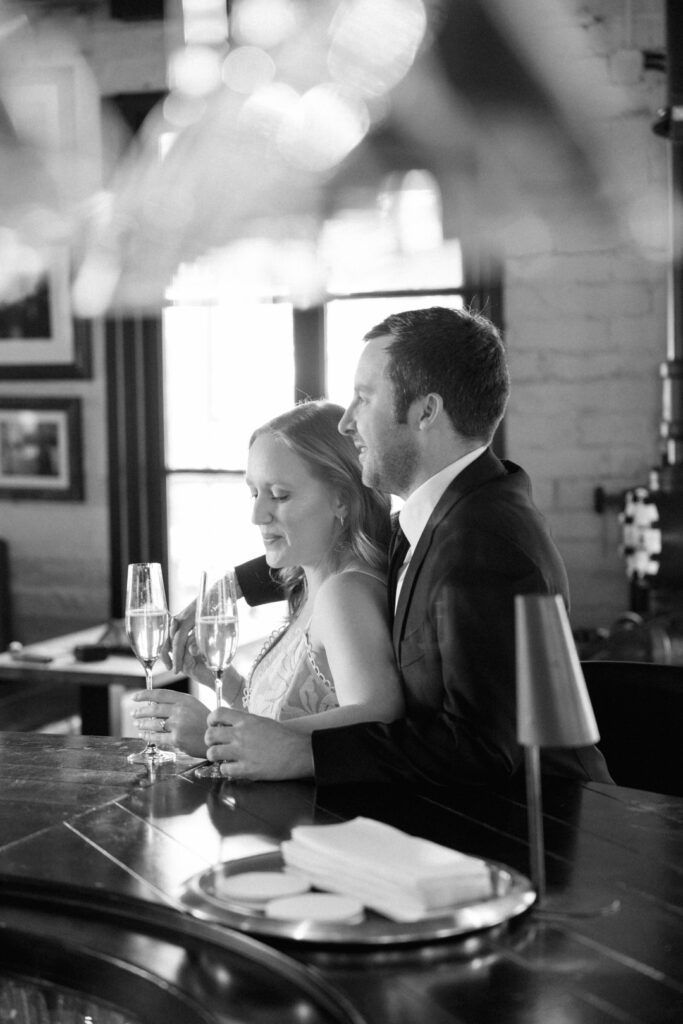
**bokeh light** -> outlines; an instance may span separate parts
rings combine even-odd
[[[301,9],[301,5],[290,0],[239,0],[234,4],[231,16],[231,35],[236,41],[266,49],[272,49],[294,35],[304,12]]]
[[[184,46],[170,55],[168,63],[168,80],[171,88],[192,97],[199,97],[207,95],[219,86],[221,81],[221,61],[218,53],[209,46]]]
[[[183,31],[186,44],[207,45],[219,45],[227,40],[228,30],[227,6],[224,0],[182,0],[183,24]]]
[[[427,27],[426,11],[421,0],[354,0],[338,6],[331,29],[331,43],[328,61],[329,73],[335,80],[352,84],[368,96],[381,96],[397,84],[405,75],[413,63]]]
[[[343,160],[361,141],[371,126],[367,108],[360,98],[328,82],[312,88],[302,97],[283,122],[278,137],[278,145],[282,154],[293,164],[311,170],[328,170]]]
[[[227,87],[239,93],[251,94],[258,88],[267,84],[273,80],[276,74],[276,65],[272,58],[266,51],[259,47],[246,45],[237,47],[228,54],[223,63],[221,76],[224,83]]]
[[[240,123],[243,128],[254,130],[265,136],[272,136],[276,134],[284,119],[289,116],[296,107],[300,97],[294,88],[283,83],[274,82],[258,88],[245,102],[240,113]]]

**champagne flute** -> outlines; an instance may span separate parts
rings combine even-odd
[[[216,698],[216,707],[220,708],[222,704],[222,676],[225,669],[232,661],[237,647],[238,637],[238,618],[235,573],[230,569],[223,577],[209,586],[206,573],[202,573],[196,606],[195,621],[195,638],[199,652],[209,669],[213,672]],[[219,762],[195,769],[195,776],[202,778],[222,778]]]
[[[160,563],[135,563],[128,566],[125,615],[125,629],[134,654],[143,667],[148,691],[153,689],[152,669],[160,654],[169,633],[169,617]],[[173,752],[159,748],[151,734],[147,732],[146,745],[142,751],[127,756],[128,763],[155,765],[164,762],[173,762],[177,758]]]

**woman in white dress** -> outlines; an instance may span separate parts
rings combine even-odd
[[[256,430],[250,441],[246,479],[253,501],[252,521],[260,528],[270,571],[277,575],[287,597],[289,613],[281,628],[269,637],[245,680],[232,666],[223,674],[223,695],[227,705],[281,721],[293,729],[307,732],[365,721],[391,722],[403,714],[403,700],[390,637],[385,578],[390,527],[389,500],[362,483],[358,454],[352,441],[336,429],[344,409],[328,401],[302,403]],[[193,696],[157,688],[153,711],[142,705],[134,714],[146,731],[150,726],[190,754],[205,756],[206,707]],[[210,685],[213,678],[199,656],[191,633],[178,670]],[[149,703],[149,694],[142,690],[134,699]]]

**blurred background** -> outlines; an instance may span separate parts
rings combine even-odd
[[[658,0],[177,0],[0,0],[0,516],[3,650],[11,638],[27,643],[121,616],[125,566],[130,560],[162,560],[173,610],[193,598],[201,568],[220,568],[260,552],[259,534],[251,527],[243,476],[248,436],[255,426],[299,398],[325,395],[346,405],[363,333],[390,312],[432,304],[475,306],[501,325],[508,347],[514,390],[495,450],[524,466],[568,568],[572,593],[571,623],[583,653],[683,662],[683,378],[679,324],[679,130],[683,28],[676,4]],[[264,631],[267,618],[245,616],[244,637]]]

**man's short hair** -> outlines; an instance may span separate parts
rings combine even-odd
[[[431,392],[441,395],[445,409],[455,429],[462,437],[489,442],[504,413],[510,389],[510,384],[505,349],[499,332],[493,323],[480,314],[467,310],[442,307],[431,307],[391,315],[366,333],[365,341],[390,334],[394,340],[388,348],[387,373],[393,384],[396,420],[406,423],[408,410],[414,400]]]

